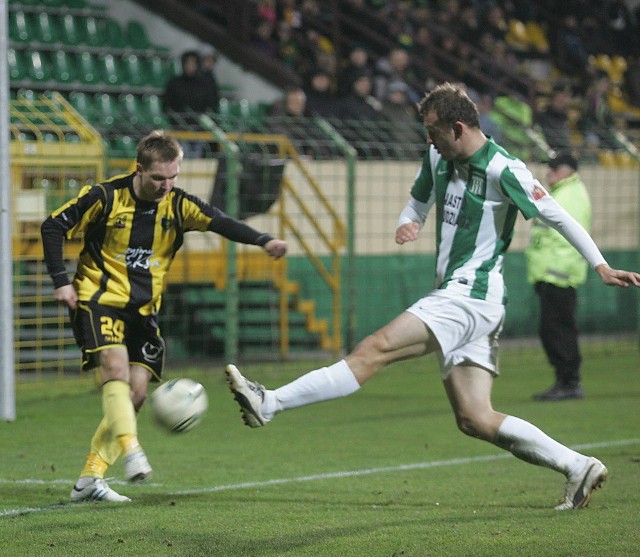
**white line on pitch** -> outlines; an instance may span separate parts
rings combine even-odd
[[[167,494],[175,496],[201,494],[242,489],[266,487],[294,483],[369,475],[382,473],[397,472],[460,465],[481,462],[486,462],[510,458],[513,456],[509,453],[498,454],[409,464],[403,465],[327,473],[254,482],[248,482],[173,492]],[[0,517],[15,516],[51,510],[65,509],[71,507],[71,502],[39,507],[0,510]],[[598,448],[606,448],[638,444],[640,439],[627,439],[623,440],[579,444],[571,447],[576,450],[584,450]],[[42,480],[8,480],[0,479],[0,483],[22,484],[29,483],[39,484],[62,483],[71,484],[72,480],[54,480],[49,482]],[[161,484],[147,484],[147,487],[162,487]]]

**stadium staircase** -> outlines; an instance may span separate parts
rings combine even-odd
[[[287,300],[287,327],[281,327],[281,288],[272,281],[248,281],[239,283],[239,349],[243,356],[278,357],[283,338],[282,333],[286,331],[289,351],[293,353],[314,352],[331,349],[327,320],[316,318],[315,301],[300,298],[299,283],[288,281],[283,286]],[[164,309],[161,324],[163,331],[170,332],[170,352],[177,357],[222,356],[224,352],[226,292],[212,288],[210,283],[202,284],[190,284],[187,290],[183,285],[171,284],[167,292],[168,303]]]

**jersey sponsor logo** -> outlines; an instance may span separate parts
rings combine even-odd
[[[144,248],[134,248],[128,247],[125,254],[117,256],[116,259],[120,260],[124,258],[126,267],[130,269],[141,269],[148,270],[153,265],[158,266],[157,262],[153,264],[151,262],[151,258],[153,254],[152,250]]]
[[[126,216],[120,216],[116,218],[114,225],[114,227],[120,229],[124,229],[126,226]]]
[[[537,201],[544,197],[547,193],[543,187],[537,184],[535,184],[533,190],[533,198],[536,202]]]

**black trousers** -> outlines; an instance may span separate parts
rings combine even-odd
[[[576,289],[571,287],[563,288],[548,283],[538,282],[535,286],[535,290],[539,298],[540,306],[539,336],[548,359],[555,371],[556,383],[565,386],[572,387],[580,384],[580,367],[582,359],[579,347],[577,321],[577,294]]]

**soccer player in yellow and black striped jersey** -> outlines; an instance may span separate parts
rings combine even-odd
[[[92,186],[85,186],[76,197],[53,212],[41,226],[45,261],[53,281],[55,299],[69,307],[74,334],[82,353],[83,370],[97,369],[102,392],[103,417],[93,437],[86,463],[71,493],[71,501],[97,500],[123,502],[131,499],[115,492],[104,480],[105,471],[122,453],[125,475],[130,482],[146,480],[153,471],[137,439],[136,415],[145,399],[149,382],[160,380],[164,361],[164,345],[156,319],[160,304],[164,278],[183,240],[184,233],[191,231],[212,231],[232,241],[260,246],[276,260],[286,254],[287,247],[285,242],[258,231],[175,186],[183,154],[178,141],[160,131],[154,131],[142,139],[138,146],[135,172]],[[64,239],[84,235],[84,242],[73,281],[68,278],[63,255]]]

